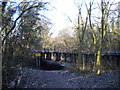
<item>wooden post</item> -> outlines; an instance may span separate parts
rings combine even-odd
[[[78,54],[76,52],[75,57],[75,64],[77,62]]]
[[[38,70],[38,58],[39,57],[35,56],[36,67]]]
[[[72,56],[74,64],[75,62],[75,58],[73,57],[75,57],[73,52]]]
[[[44,59],[44,54],[45,53],[41,52],[41,59]]]
[[[56,61],[60,61],[60,55],[57,51],[56,56]]]
[[[66,63],[66,53],[62,54],[64,55],[65,61]]]
[[[46,59],[49,60],[49,52],[47,52],[46,55]]]
[[[51,54],[53,53],[49,52],[49,60],[51,60],[51,56],[53,56]]]
[[[74,60],[74,54],[72,52],[71,56],[72,54],[72,62],[76,62]]]
[[[77,54],[74,54],[74,59],[76,64],[76,60]]]

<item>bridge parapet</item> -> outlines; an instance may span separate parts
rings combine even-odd
[[[37,50],[33,49],[32,51],[43,53],[58,53],[62,54],[60,53],[67,54],[78,54],[78,51],[69,51],[55,50]],[[102,55],[120,55],[120,51],[104,51],[103,50]],[[90,55],[91,53],[91,55],[96,53],[97,55],[97,52],[89,51],[85,51],[81,52],[82,54],[83,55]]]

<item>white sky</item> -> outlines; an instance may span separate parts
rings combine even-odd
[[[64,0],[64,2],[61,0],[52,0],[51,3],[52,6],[56,8],[57,9],[51,10],[53,11],[48,11],[46,12],[46,16],[51,19],[51,21],[53,24],[50,32],[54,33],[51,35],[53,36],[57,36],[58,32],[63,29],[67,27],[67,28],[73,26],[73,24],[69,21],[68,17],[63,14],[65,14],[69,16],[70,16],[71,19],[74,20],[76,16],[77,11],[78,11],[73,2],[73,0]]]
[[[78,10],[74,3],[74,0],[64,0],[65,1],[61,0],[51,0],[51,5],[49,7],[50,10],[52,5],[53,7],[57,8],[50,11],[45,12],[46,16],[51,19],[51,21],[53,24],[51,29],[50,32],[54,34],[52,34],[53,37],[57,36],[59,31],[65,28],[67,28],[73,26],[73,24],[69,21],[68,17],[63,14],[65,14],[69,16],[73,22],[77,22],[77,18]],[[84,4],[82,11],[83,18],[84,17],[86,17],[86,11],[85,6]],[[93,12],[95,16],[100,14],[99,13],[97,10],[96,10]],[[95,1],[99,1],[99,2],[102,0],[93,0]],[[115,3],[116,2],[120,1],[119,0],[115,0]],[[91,0],[86,0],[88,4],[88,2]],[[114,0],[110,0],[110,2],[114,1]],[[79,0],[79,1],[83,1],[81,0]],[[75,0],[76,2],[77,0]]]

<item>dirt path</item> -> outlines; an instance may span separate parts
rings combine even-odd
[[[86,77],[78,76],[73,73],[71,73],[67,71],[61,71],[57,70],[55,71],[51,71],[35,70],[31,70],[30,72],[29,70],[21,80],[20,84],[16,87],[23,88],[109,88],[107,87],[112,88],[118,88],[119,85],[117,84],[120,84],[119,81],[118,72],[112,73],[113,74],[108,73],[100,74],[102,75],[97,75]]]

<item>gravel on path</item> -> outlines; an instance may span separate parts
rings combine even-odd
[[[86,77],[80,76],[79,76],[73,73],[68,72],[70,71],[55,70],[51,71],[37,70],[32,70],[28,72],[23,76],[23,78],[21,80],[20,84],[16,86],[19,88],[119,88],[120,84],[119,79],[120,71],[118,72],[108,73],[110,72],[103,73],[99,75],[94,75]]]

